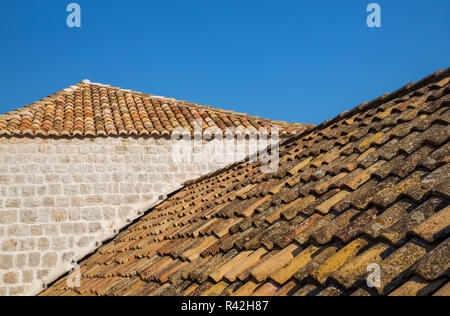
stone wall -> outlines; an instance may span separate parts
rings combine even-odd
[[[40,292],[43,286],[71,268],[71,261],[77,260],[96,249],[97,244],[113,236],[121,228],[157,203],[166,195],[180,188],[183,182],[216,170],[229,163],[216,161],[215,157],[206,153],[202,162],[173,162],[171,152],[176,141],[162,138],[99,138],[57,139],[31,138],[0,138],[0,295],[33,295]],[[241,140],[245,147],[248,141]]]

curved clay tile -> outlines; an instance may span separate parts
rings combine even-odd
[[[14,135],[63,136],[67,137],[72,136],[137,135],[169,135],[175,128],[184,127],[192,132],[196,120],[200,121],[203,129],[210,127],[217,127],[224,131],[229,127],[252,128],[258,129],[263,125],[244,115],[187,102],[164,98],[98,84],[83,82],[54,94],[35,103],[6,115],[0,115],[0,135]],[[305,129],[299,124],[292,125],[266,120],[264,125],[279,127],[287,133],[296,133]]]

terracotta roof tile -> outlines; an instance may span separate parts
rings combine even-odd
[[[317,287],[315,285],[309,284],[303,287],[298,291],[295,294],[294,292],[294,296],[309,296],[309,295],[317,290]]]
[[[239,274],[243,272],[255,264],[260,260],[261,256],[265,255],[267,251],[263,248],[254,251],[249,253],[249,254],[245,259],[241,258],[240,262],[233,266],[232,269],[224,274],[224,277],[231,282],[234,282]],[[247,253],[249,252],[244,252]]]
[[[215,271],[209,275],[214,281],[218,282],[223,279],[224,276],[232,270],[243,261],[248,258],[248,256],[253,252],[251,251],[245,251],[238,254],[228,262],[224,265],[220,267]]]
[[[444,275],[450,267],[450,260],[448,260],[450,257],[450,239],[443,242],[436,248],[432,251],[426,254],[426,255],[418,264],[415,268],[415,272],[420,276],[427,280],[435,280]]]
[[[393,225],[382,230],[381,235],[392,243],[396,244],[406,237],[408,233],[411,233],[415,227],[417,227],[430,217],[440,210],[440,208],[446,203],[441,198],[433,197],[426,201],[422,204],[408,213],[408,215],[404,214],[405,216],[401,217],[398,221],[395,220],[391,221]],[[406,210],[411,204],[405,204]],[[381,226],[376,227],[381,229]]]
[[[334,214],[328,214],[323,217],[319,214],[314,214],[306,220],[301,224],[296,236],[295,235],[295,240],[301,244],[306,243],[312,234],[329,224],[335,216]]]
[[[263,174],[260,162],[237,163],[193,181],[151,210],[88,258],[81,261],[82,287],[69,289],[64,276],[52,285],[41,295],[301,295],[305,296],[364,295],[449,295],[449,178],[450,173],[449,142],[450,69],[447,69],[358,107],[282,143],[280,147],[280,169],[274,174]],[[5,121],[0,118],[0,127],[12,130],[25,128],[65,130],[72,131],[71,123],[81,131],[101,131],[101,118],[107,133],[134,133],[152,129],[163,131],[179,125],[191,124],[194,118],[202,118],[206,126],[231,126],[257,124],[250,119],[163,99],[157,99],[105,87],[80,87],[48,106],[43,103]],[[369,265],[376,263],[381,267],[381,284],[379,288],[370,288],[366,281]],[[84,120],[84,110],[92,114],[92,119]],[[61,116],[68,122],[61,125]],[[63,114],[61,106],[67,104]]]
[[[281,137],[286,137],[305,130],[312,125],[293,124],[263,119],[233,112],[173,99],[157,97],[142,93],[85,81],[63,90],[25,107],[11,112],[0,115],[0,136],[52,136],[56,137],[121,135],[126,136],[132,135],[139,136],[153,135],[158,136],[170,135],[177,128],[182,127],[193,132],[195,119],[201,121],[203,130],[209,127],[224,130],[228,127],[239,127],[252,129],[257,131],[261,128],[279,128]]]
[[[298,287],[297,283],[293,280],[284,285],[284,286],[277,291],[275,295],[278,296],[286,296],[290,295],[290,293],[294,292]]]
[[[228,284],[226,282],[222,281],[214,285],[207,290],[201,293],[201,296],[219,296],[228,286]]]
[[[314,233],[310,236],[318,243],[321,244],[325,244],[329,242],[335,235],[338,231],[344,227],[348,226],[352,218],[357,215],[360,211],[352,209],[345,212],[332,220],[332,221],[322,228]]]
[[[434,294],[434,296],[441,296],[446,297],[450,296],[450,282],[449,282],[445,285]]]
[[[388,245],[380,243],[365,251],[343,266],[338,270],[332,274],[332,278],[333,278],[343,286],[347,288],[351,287],[365,275],[367,271],[367,267],[371,264],[379,264],[382,260],[381,254],[390,248]]]
[[[381,263],[381,287],[377,289],[382,293],[387,294],[391,291],[389,290],[396,285],[395,283],[400,275],[405,273],[409,269],[418,261],[426,255],[426,249],[412,242],[408,242],[408,243],[396,251],[384,260]],[[392,281],[395,284],[391,284]]]
[[[252,281],[248,281],[248,282],[241,286],[240,288],[230,294],[233,296],[248,296],[252,295],[255,290],[259,285],[259,284]]]
[[[319,247],[311,246],[299,253],[289,264],[284,267],[282,267],[270,275],[271,279],[280,284],[285,284],[294,274],[297,271],[302,267],[303,267],[309,262],[310,262],[313,255],[316,252],[320,249]]]
[[[318,266],[310,275],[319,282],[324,284],[329,276],[335,271],[339,269],[349,261],[355,258],[358,252],[363,248],[369,244],[369,242],[362,238],[360,238],[353,241],[338,251],[330,257],[323,263]]]
[[[350,295],[352,296],[363,297],[368,297],[372,295],[365,290],[366,289],[360,288],[358,289]]]
[[[381,235],[383,231],[387,230],[394,225],[400,220],[408,215],[407,209],[412,205],[406,201],[399,201],[389,208],[384,212],[368,223],[363,229],[365,233],[375,238]]]
[[[336,296],[340,296],[342,295],[342,291],[336,287],[335,286],[331,286],[318,293],[317,296],[329,296],[331,297]]]
[[[423,280],[418,277],[413,277],[411,280],[405,283],[390,294],[389,296],[426,296],[431,294],[437,290],[442,284],[444,280],[441,279],[434,282],[428,282]]]
[[[260,287],[254,292],[252,296],[274,296],[278,289],[278,287],[272,283],[268,282],[269,283],[266,283]]]
[[[292,261],[293,257],[293,252],[297,250],[298,246],[294,244],[290,245],[274,255],[269,259],[256,266],[250,273],[253,278],[260,282],[264,280],[271,274],[275,272],[281,268],[287,265]]]
[[[449,229],[450,223],[450,206],[446,207],[446,208],[435,214],[420,225],[412,230],[413,232],[428,241],[432,242],[441,235],[447,234]]]

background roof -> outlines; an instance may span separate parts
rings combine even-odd
[[[280,136],[284,137],[297,134],[309,127],[301,124],[275,121],[211,107],[173,99],[109,86],[84,80],[83,82],[65,89],[22,108],[0,115],[0,135],[15,136],[114,136],[119,135],[126,136],[130,135],[137,136],[149,135],[156,136],[168,136],[178,128],[183,128],[183,132],[194,134],[196,124],[204,130],[210,128],[210,132],[214,133],[218,130],[225,132],[229,128],[233,137],[241,130],[248,134],[261,132],[270,134],[272,127],[278,128]]]

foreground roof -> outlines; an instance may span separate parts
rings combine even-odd
[[[280,128],[280,136],[287,136],[296,134],[311,126],[294,123],[288,123],[264,119],[257,117],[196,104],[185,101],[176,100],[90,82],[86,80],[81,83],[77,84],[18,110],[0,115],[0,136],[90,136],[129,135],[138,136],[149,135],[160,136],[169,135],[176,128],[181,126],[193,132],[194,122],[200,120],[203,129],[210,127],[223,129],[230,128],[242,128],[255,129],[266,128],[269,132],[272,127]]]
[[[450,259],[450,148],[449,144],[450,126],[450,70],[446,69],[371,102],[366,103],[288,141],[280,147],[281,167],[277,173],[265,174],[260,171],[261,163],[239,163],[191,183],[145,215],[80,263],[82,276],[81,287],[72,289],[67,286],[67,275],[55,282],[41,295],[323,295],[450,295],[449,273]],[[366,285],[367,267],[377,263],[381,269],[381,281],[376,289]]]

